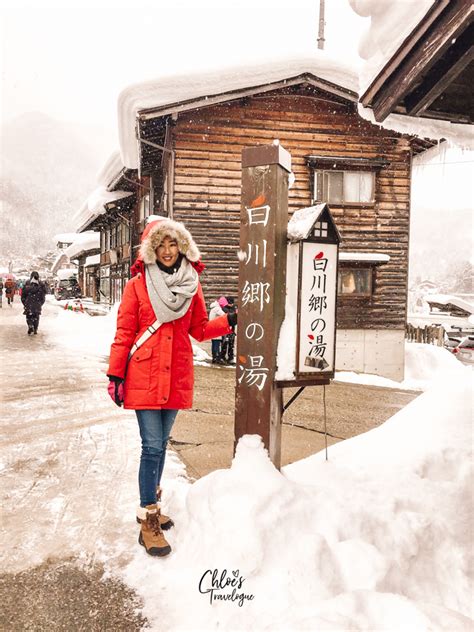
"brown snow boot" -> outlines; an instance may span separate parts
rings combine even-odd
[[[171,552],[171,548],[164,536],[160,524],[160,511],[156,504],[152,504],[142,508],[145,512],[145,518],[141,520],[141,525],[139,537],[139,543],[144,546],[148,554],[154,556],[166,556]]]
[[[170,517],[166,515],[161,513],[160,502],[161,500],[162,490],[159,485],[157,488],[157,504],[160,511],[160,526],[162,530],[168,530],[174,526],[174,522]],[[140,506],[137,511],[136,520],[138,524],[141,524],[143,518],[141,516],[143,512]]]

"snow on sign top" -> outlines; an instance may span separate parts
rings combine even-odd
[[[297,77],[306,73],[340,88],[357,93],[358,85],[357,75],[353,68],[315,48],[310,54],[283,58],[269,62],[255,64],[226,67],[204,73],[195,73],[187,75],[168,76],[145,82],[132,85],[122,91],[118,100],[119,137],[122,160],[125,167],[132,169],[138,169],[138,146],[135,129],[136,114],[144,109],[159,108],[176,105],[184,101],[226,94],[233,91],[265,85]]]
[[[321,204],[305,208],[295,211],[288,223],[287,234],[288,240],[294,242],[307,238],[314,224],[326,206],[326,203]]]

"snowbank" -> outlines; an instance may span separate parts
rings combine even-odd
[[[145,614],[157,630],[472,630],[471,580],[469,575],[471,490],[471,383],[467,375],[424,394],[377,429],[329,448],[329,462],[325,462],[323,452],[286,467],[281,474],[273,467],[258,436],[246,436],[240,441],[231,469],[213,472],[193,484],[173,488],[165,509],[176,518],[176,527],[169,534],[174,553],[165,560],[150,559],[138,548],[123,577],[145,599]]]
[[[446,377],[461,378],[470,369],[463,365],[445,348],[428,344],[405,342],[405,380],[399,382],[375,375],[341,371],[336,372],[336,381],[349,382],[377,386],[410,390],[420,390],[424,391],[430,388],[439,380],[443,381]]]

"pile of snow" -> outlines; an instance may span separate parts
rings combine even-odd
[[[323,51],[313,48],[310,54],[304,55],[286,56],[272,61],[223,67],[206,73],[194,73],[187,75],[179,75],[165,76],[149,81],[132,85],[123,90],[119,97],[118,104],[119,133],[122,162],[128,168],[137,169],[139,160],[135,126],[137,113],[141,110],[151,108],[160,108],[199,98],[206,98],[238,90],[265,85],[309,73],[322,80],[352,91],[356,95],[358,87],[358,79],[353,67],[333,58]]]
[[[120,175],[124,168],[123,164],[120,157],[120,153],[117,149],[110,156],[97,176],[97,180],[98,184],[106,188]]]
[[[115,333],[118,308],[118,304],[114,305],[106,315],[92,316],[86,312],[72,311],[64,308],[73,301],[56,301],[51,297],[47,297],[58,309],[56,317],[49,316],[42,320],[42,329],[53,336],[56,343],[73,350],[85,356],[94,356],[105,357],[109,355],[110,349]]]
[[[354,372],[336,371],[336,381],[355,383],[376,386],[409,390],[420,390],[424,391],[432,387],[437,380],[441,381],[448,377],[461,379],[464,374],[471,371],[455,358],[452,353],[443,347],[421,343],[405,342],[405,378],[401,383],[377,375],[365,374],[359,374]]]
[[[472,385],[468,373],[422,395],[376,430],[330,447],[328,463],[322,452],[284,468],[281,474],[273,467],[258,436],[243,436],[230,470],[218,470],[191,484],[164,479],[166,512],[172,515],[177,525],[167,535],[174,552],[164,560],[151,559],[137,546],[122,576],[143,597],[148,621],[164,630],[472,630],[472,588],[469,564],[472,544],[470,526],[472,506],[471,449]]]

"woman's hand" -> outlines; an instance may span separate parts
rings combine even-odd
[[[109,395],[116,405],[120,407],[122,406],[124,399],[124,380],[115,376],[109,376],[109,383],[107,389]]]

